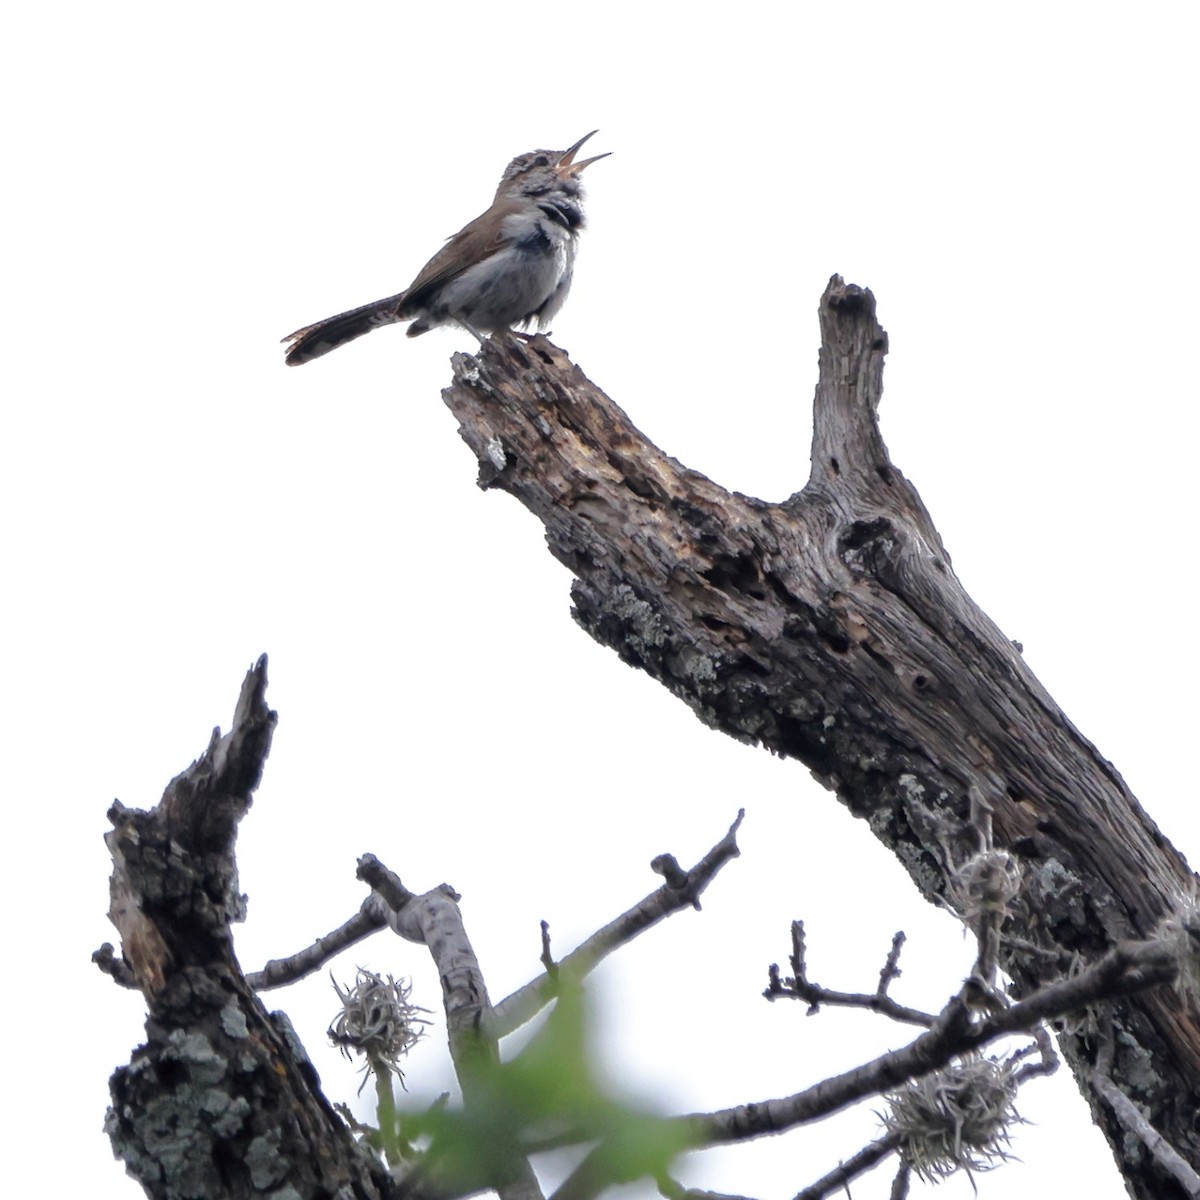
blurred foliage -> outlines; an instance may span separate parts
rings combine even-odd
[[[397,1112],[394,1137],[381,1136],[385,1147],[399,1148],[409,1164],[409,1176],[422,1176],[437,1190],[459,1193],[493,1185],[510,1177],[522,1156],[563,1146],[592,1146],[586,1170],[607,1184],[664,1175],[678,1153],[687,1149],[686,1127],[617,1101],[601,1087],[592,1068],[584,998],[580,988],[564,989],[541,1029],[512,1061],[502,1064],[484,1054],[473,1056],[469,1067],[459,1066],[466,1103],[461,1109],[439,1104],[423,1112]],[[414,1160],[413,1146],[423,1147]]]

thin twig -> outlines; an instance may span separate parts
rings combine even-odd
[[[813,983],[807,978],[806,947],[803,921],[793,921],[791,926],[792,950],[789,961],[794,973],[791,977],[781,978],[777,964],[770,964],[768,987],[763,994],[767,1000],[792,999],[808,1002],[808,1016],[817,1013],[822,1005],[861,1008],[886,1016],[895,1021],[927,1028],[932,1027],[937,1019],[935,1015],[901,1005],[887,995],[887,989],[892,979],[899,977],[898,958],[906,936],[901,931],[895,935],[875,992],[871,994],[834,991]]]
[[[698,907],[699,897],[726,863],[740,854],[735,836],[745,813],[740,809],[737,817],[721,840],[693,867],[648,895],[631,908],[593,934],[559,962],[557,980],[546,972],[520,988],[493,1007],[486,1019],[489,1035],[500,1039],[526,1023],[556,996],[560,983],[573,983],[582,980],[607,956],[668,916],[686,907]],[[664,855],[655,860],[662,871]]]
[[[542,949],[540,960],[544,967],[548,977],[552,980],[557,981],[559,965],[554,961],[551,949],[550,928],[548,921],[542,920],[540,924]]]
[[[1054,1074],[1060,1066],[1060,1061],[1049,1031],[1044,1024],[1037,1024],[1028,1031],[1033,1039],[1034,1045],[1020,1048],[1009,1058],[1014,1062],[1034,1051],[1038,1052],[1040,1061],[1035,1064],[1027,1064],[1015,1073],[1014,1080],[1018,1087],[1033,1078]]]
[[[899,1149],[900,1137],[898,1133],[892,1133],[868,1145],[817,1181],[797,1193],[794,1200],[822,1200],[840,1188],[848,1188],[849,1183],[873,1168]]]
[[[287,957],[268,961],[260,971],[246,975],[247,983],[256,990],[265,991],[293,983],[317,971],[338,954],[384,927],[386,923],[386,907],[380,898],[373,893],[364,899],[359,911],[335,930],[317,939],[309,946]]]
[[[897,931],[893,938],[892,945],[880,975],[879,983],[876,994],[882,999],[887,996],[888,990],[892,981],[900,977],[902,973],[898,965],[899,957],[907,937],[903,931]]]
[[[698,1189],[686,1188],[670,1177],[664,1174],[658,1177],[656,1181],[660,1194],[667,1200],[751,1200],[751,1198],[734,1194],[728,1194]]]
[[[1174,981],[1178,968],[1172,949],[1159,941],[1123,943],[1074,977],[1056,982],[1003,1009],[981,1012],[975,983],[970,979],[937,1018],[935,1025],[908,1045],[791,1096],[673,1119],[687,1126],[687,1140],[693,1148],[743,1141],[818,1120],[861,1100],[946,1066],[953,1059],[1011,1034],[1027,1033],[1044,1023],[1103,999],[1130,994]],[[1039,1074],[1049,1073],[1049,1067],[1024,1069]]]
[[[356,877],[366,883],[397,913],[403,910],[416,896],[402,882],[397,874],[388,869],[375,855],[368,853],[361,856],[357,863]]]
[[[1096,1067],[1090,1074],[1090,1081],[1097,1094],[1103,1098],[1123,1127],[1140,1140],[1157,1164],[1178,1182],[1188,1197],[1200,1199],[1200,1176],[1162,1135],[1150,1124],[1130,1098],[1116,1084],[1110,1076],[1115,1046],[1110,1026],[1103,1035]]]

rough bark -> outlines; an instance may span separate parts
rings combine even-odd
[[[112,1103],[106,1125],[115,1151],[151,1197],[173,1200],[216,1197],[371,1200],[396,1192],[378,1161],[363,1151],[321,1093],[318,1077],[284,1015],[268,1013],[246,982],[234,956],[229,926],[243,914],[233,851],[238,823],[251,803],[271,741],[276,715],[265,706],[266,659],[248,673],[229,734],[215,732],[205,755],[169,784],[159,805],[147,812],[112,806],[107,841],[114,858],[111,916],[121,934],[124,959],[148,1002],[147,1041],[110,1080]]]
[[[539,1103],[530,1106],[529,1082],[505,1095],[498,1042],[577,986],[603,959],[673,913],[694,905],[722,867],[736,855],[741,813],[718,843],[688,871],[667,853],[650,863],[665,883],[604,926],[558,963],[550,957],[548,930],[543,931],[545,971],[493,1009],[452,888],[445,884],[416,896],[372,854],[361,857],[357,876],[373,888],[369,902],[331,934],[246,979],[233,953],[232,926],[244,913],[234,854],[236,831],[261,777],[277,717],[265,703],[266,661],[263,657],[245,679],[230,733],[214,732],[205,754],[169,784],[159,804],[147,813],[113,803],[106,842],[113,857],[110,916],[121,937],[121,954],[106,944],[92,957],[120,985],[141,990],[148,1004],[147,1041],[110,1080],[112,1104],[105,1123],[115,1152],[151,1197],[167,1200],[235,1200],[266,1195],[281,1200],[447,1200],[494,1190],[501,1200],[541,1200],[542,1190],[529,1160],[530,1146],[594,1141],[581,1095],[551,1130]],[[387,1076],[388,1133],[369,1137],[396,1170],[354,1137],[369,1130],[339,1118],[322,1093],[315,1071],[284,1013],[267,1013],[254,992],[302,978],[357,941],[385,927],[429,949],[441,980],[449,1046],[463,1096],[463,1106],[434,1137],[429,1152],[413,1158],[398,1145]],[[611,1114],[606,1100],[600,1105],[606,1131]],[[380,1026],[378,1009],[367,1022]]]
[[[480,464],[480,486],[509,491],[542,520],[551,552],[573,572],[574,617],[597,640],[657,678],[713,728],[801,761],[895,852],[927,899],[942,899],[955,866],[975,847],[968,820],[968,793],[975,788],[992,807],[995,844],[1019,854],[1025,869],[1021,898],[1005,930],[1004,965],[1022,996],[1128,938],[1148,936],[1195,883],[1187,864],[1138,805],[1116,770],[1072,725],[1023,662],[1019,651],[966,595],[917,491],[890,461],[876,421],[887,342],[870,293],[834,278],[823,297],[811,475],[805,489],[778,505],[727,491],[660,451],[548,340],[495,338],[476,356],[458,355],[446,399]],[[1119,1000],[1098,1017],[1118,1046],[1110,1077],[1193,1168],[1200,1164],[1200,1020],[1169,988]],[[1096,1095],[1091,1079],[1100,1040],[1085,1033],[1065,1037],[1064,1050],[1134,1196],[1152,1200],[1184,1195]]]

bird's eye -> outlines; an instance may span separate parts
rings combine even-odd
[[[549,166],[549,160],[547,156],[543,155],[538,155],[535,159],[532,165],[539,167]]]

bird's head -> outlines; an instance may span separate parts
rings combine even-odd
[[[518,156],[512,160],[504,172],[496,196],[515,193],[534,196],[556,189],[564,190],[571,194],[579,194],[582,189],[578,177],[587,166],[612,152],[608,152],[579,161],[574,160],[577,152],[597,131],[593,130],[564,151],[535,150]]]

